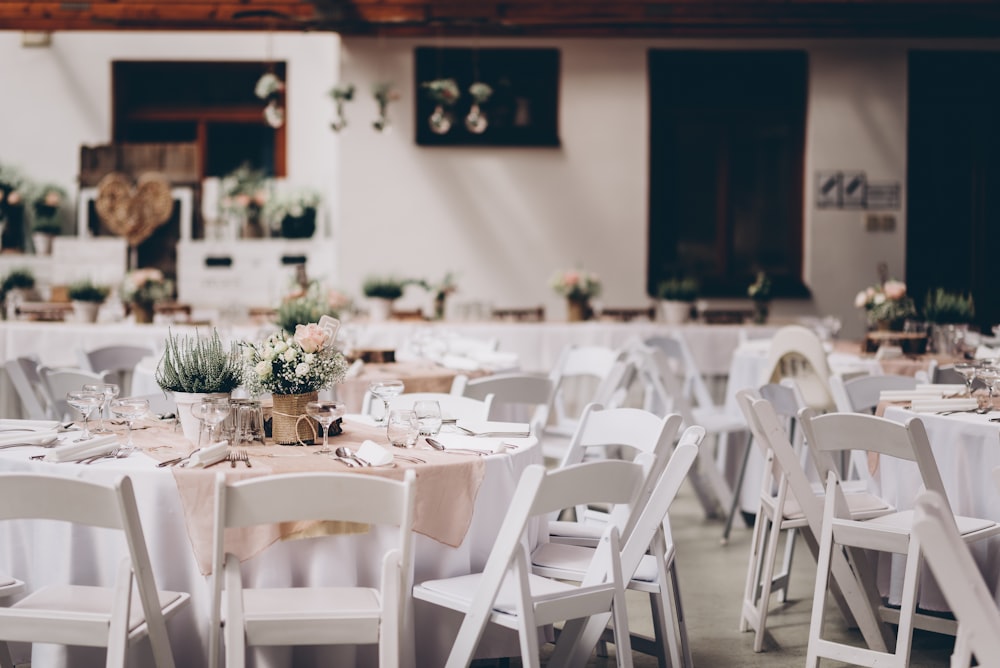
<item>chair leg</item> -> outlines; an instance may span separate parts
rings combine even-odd
[[[950,663],[950,668],[970,668],[972,659],[972,652],[969,643],[968,633],[964,629],[963,625],[960,623],[958,627],[956,637],[954,649]]]
[[[899,622],[897,631],[895,651],[893,655],[895,660],[887,665],[895,666],[899,668],[906,668],[909,664],[912,642],[913,625],[916,608],[922,560],[919,551],[916,540],[911,540],[909,553],[907,554],[900,610]]]
[[[672,660],[668,663],[665,650],[669,642],[671,656],[675,655],[676,640],[671,638],[671,633],[666,630],[666,620],[668,613],[665,606],[661,592],[657,593],[649,593],[651,615],[654,634],[654,643],[658,668],[674,667],[678,664]]]
[[[753,644],[754,652],[762,652],[773,582],[773,574],[781,532],[780,523],[782,518],[778,517],[770,524],[765,551],[763,555],[759,592],[753,592],[756,596],[757,619],[758,623]]]
[[[685,668],[693,668],[693,661],[686,625],[686,618],[684,612],[676,567],[676,563],[672,562],[668,569],[668,591],[664,594],[669,597],[664,599],[671,601],[678,647],[677,652],[680,656],[680,662],[673,665]]]
[[[727,544],[735,515],[738,511],[740,496],[747,469],[750,452],[753,445],[751,436],[748,440],[742,457],[733,492],[733,497],[728,511],[721,541],[723,545]]]
[[[824,619],[824,610],[829,582],[833,545],[832,529],[829,522],[825,518],[817,557],[817,566],[807,651],[806,668],[819,668],[820,659],[818,652],[823,633]]]
[[[756,629],[759,624],[759,616],[755,613],[756,607],[757,594],[759,587],[764,547],[768,530],[771,524],[771,520],[761,503],[758,507],[757,518],[753,528],[748,565],[739,625],[739,632],[745,632],[751,628]]]
[[[784,558],[781,574],[775,577],[775,587],[777,590],[779,603],[788,601],[788,591],[796,539],[798,532],[794,527],[786,531]]]

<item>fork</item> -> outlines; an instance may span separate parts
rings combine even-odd
[[[241,461],[246,464],[247,468],[252,468],[249,458],[247,450],[241,449],[237,451],[237,460]]]

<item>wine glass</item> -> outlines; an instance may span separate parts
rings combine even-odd
[[[980,379],[985,385],[988,392],[989,404],[978,411],[981,413],[987,413],[991,411],[993,407],[993,400],[995,392],[998,388],[998,384],[1000,384],[1000,368],[993,366],[979,366],[975,372],[975,377]]]
[[[419,430],[419,434],[423,436],[432,436],[436,435],[440,432],[442,425],[442,415],[439,402],[435,400],[421,400],[414,403],[413,410],[414,414]]]
[[[69,405],[80,412],[84,420],[84,425],[82,433],[76,441],[82,441],[90,439],[92,436],[89,430],[89,419],[94,409],[101,405],[103,398],[103,393],[84,390],[72,391],[67,393],[66,398]]]
[[[394,409],[389,412],[387,423],[387,438],[393,446],[411,448],[415,446],[420,432],[413,410],[403,409]]]
[[[976,374],[977,366],[975,363],[967,362],[958,362],[953,365],[954,370],[960,374],[964,379],[967,389],[968,396],[972,397],[972,384]]]
[[[389,406],[389,401],[403,392],[404,388],[403,380],[395,379],[382,380],[372,381],[369,386],[369,391],[376,397],[382,400],[384,407],[383,414],[376,424],[380,426],[385,426],[388,420]]]
[[[206,397],[198,404],[193,407],[193,414],[204,422],[208,426],[209,432],[209,442],[212,443],[215,439],[216,426],[223,422],[229,413],[230,409],[229,397]]]
[[[120,390],[119,385],[112,383],[104,383],[102,384],[88,384],[83,386],[83,390],[101,393],[103,397],[100,407],[99,414],[99,424],[93,433],[109,433],[112,431],[106,427],[104,419],[105,412],[108,408],[111,401],[119,396]]]
[[[322,447],[315,454],[319,454],[332,452],[329,446],[328,440],[330,428],[333,422],[337,419],[342,417],[344,413],[344,404],[333,401],[313,401],[306,404],[306,413],[318,422],[323,432],[323,440]]]
[[[124,448],[129,451],[135,448],[132,437],[133,422],[147,413],[149,409],[149,400],[135,397],[127,397],[125,398],[112,400],[110,406],[110,412],[114,415],[125,421],[127,426],[127,441]]]

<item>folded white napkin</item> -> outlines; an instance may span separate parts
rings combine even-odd
[[[441,433],[433,438],[443,445],[445,449],[474,450],[489,454],[495,454],[504,452],[504,438],[477,437],[461,434],[447,433],[449,434]]]
[[[0,432],[0,445],[15,443],[35,443],[46,442],[53,437],[61,433],[54,429],[31,431],[22,431]]]
[[[904,401],[916,399],[927,399],[936,398],[940,399],[944,396],[944,392],[939,389],[916,389],[914,390],[884,390],[880,392],[879,397],[881,401]]]
[[[34,431],[53,430],[57,428],[59,423],[53,420],[38,420],[16,419],[0,419],[0,434],[6,429],[25,429]]]
[[[978,405],[976,398],[952,398],[946,399],[940,398],[936,399],[932,398],[920,398],[912,400],[911,409],[915,412],[965,411],[975,409]]]
[[[478,437],[502,437],[525,438],[530,436],[530,424],[521,422],[487,421],[475,421],[458,419],[455,425],[461,430],[469,432]]]
[[[496,351],[479,350],[468,353],[468,357],[476,361],[481,367],[494,370],[505,369],[516,369],[519,365],[519,357],[517,353]]]
[[[915,389],[919,392],[924,390],[931,391],[936,391],[940,392],[942,396],[946,396],[958,393],[964,393],[966,390],[966,384],[939,384],[929,383],[927,384],[918,384]]]
[[[111,435],[93,437],[85,441],[79,442],[72,440],[64,444],[53,447],[45,456],[44,461],[59,463],[78,460],[87,457],[104,454],[118,447],[118,437],[112,433]]]
[[[392,453],[382,446],[371,440],[365,440],[355,453],[358,458],[366,462],[372,466],[386,466],[393,463],[393,457]]]
[[[182,466],[188,468],[205,468],[225,459],[228,455],[228,441],[225,440],[214,443],[194,453]]]
[[[1000,356],[1000,349],[981,344],[977,348],[974,355],[976,359],[991,359]]]
[[[365,363],[362,359],[357,359],[352,363],[348,369],[345,374],[345,379],[355,378],[359,376],[363,370]]]
[[[444,355],[439,362],[441,365],[451,369],[467,371],[471,371],[478,370],[481,366],[479,362],[473,359],[456,355]]]

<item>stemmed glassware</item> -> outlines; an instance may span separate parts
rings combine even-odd
[[[133,425],[134,421],[147,413],[149,409],[149,402],[147,399],[132,397],[112,400],[110,406],[110,412],[114,415],[125,421],[127,426],[127,441],[124,448],[130,451],[135,447],[132,438]]]
[[[385,426],[388,420],[389,406],[389,401],[402,393],[404,389],[404,385],[402,381],[397,379],[388,379],[382,380],[372,381],[369,386],[369,391],[376,397],[382,400],[384,406],[384,410],[380,419],[375,423],[379,426]]]
[[[112,383],[105,383],[101,384],[88,384],[83,386],[83,390],[101,393],[103,397],[99,410],[99,424],[93,433],[109,433],[112,431],[106,427],[104,417],[106,409],[108,409],[111,401],[119,396],[120,390],[119,385]]]
[[[193,411],[194,415],[203,421],[208,427],[210,444],[215,441],[215,437],[216,427],[225,420],[229,413],[230,409],[229,397],[207,397],[198,404],[193,407]]]
[[[953,365],[954,370],[963,376],[965,381],[968,396],[972,398],[972,383],[976,375],[977,365],[971,362],[958,362]]]
[[[323,431],[323,438],[322,447],[315,454],[329,453],[334,451],[329,446],[328,440],[330,428],[333,422],[337,419],[342,417],[344,413],[344,404],[333,401],[313,401],[306,404],[306,413],[318,423]]]
[[[104,397],[103,393],[87,390],[69,391],[66,396],[69,405],[80,412],[84,420],[84,425],[83,430],[80,436],[76,441],[82,441],[90,439],[93,436],[89,430],[89,419],[94,409],[101,405]]]
[[[998,384],[1000,384],[1000,368],[993,366],[985,365],[977,368],[974,375],[981,380],[985,385],[988,391],[988,404],[979,410],[980,414],[990,412],[993,408],[993,400],[995,392],[998,388]]]

